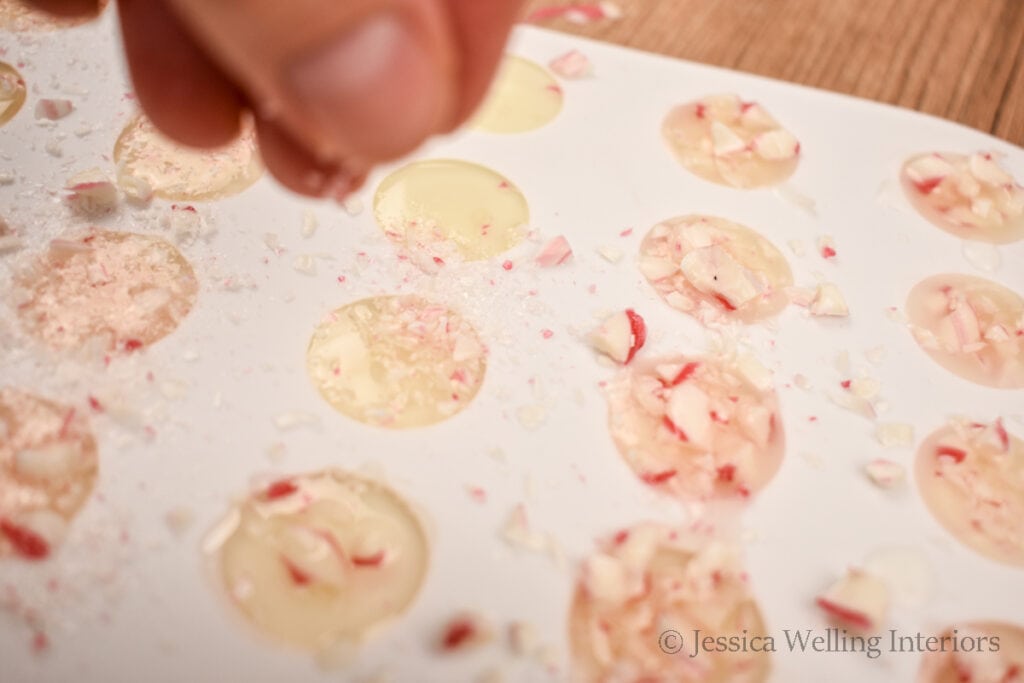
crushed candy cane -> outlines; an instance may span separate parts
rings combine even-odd
[[[77,174],[69,179],[65,188],[67,195],[67,201],[74,211],[86,215],[96,215],[109,213],[117,209],[120,201],[120,197],[118,189],[114,182],[99,168],[94,168]]]
[[[912,425],[904,423],[881,423],[876,426],[875,436],[878,441],[883,447],[890,448],[905,448],[913,446],[914,442],[914,429]]]
[[[558,236],[546,243],[535,260],[540,267],[551,267],[564,264],[572,257],[573,253],[572,249],[567,239],[563,236]]]
[[[55,121],[66,117],[74,111],[74,105],[70,100],[64,99],[42,99],[37,102],[35,110],[35,118],[41,120]]]
[[[577,50],[571,50],[548,62],[549,66],[554,73],[562,78],[571,79],[577,79],[591,76],[593,72],[593,66],[588,58],[582,53]]]
[[[816,599],[817,604],[832,621],[860,632],[869,633],[877,632],[885,623],[889,607],[889,596],[887,587],[880,579],[861,570],[852,569]]]
[[[874,459],[865,465],[865,472],[872,482],[880,488],[887,489],[892,488],[903,482],[905,474],[905,468],[901,465],[892,461],[884,459]]]
[[[646,325],[642,317],[635,313],[632,309],[611,314],[590,336],[590,341],[593,348],[620,364],[627,364],[632,360],[639,349],[645,344],[647,335]]]
[[[822,317],[845,317],[849,315],[849,309],[845,299],[838,286],[833,283],[823,283],[818,286],[812,299],[808,305],[808,309],[812,315]]]

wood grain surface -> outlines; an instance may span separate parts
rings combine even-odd
[[[1024,0],[616,0],[624,15],[580,26],[561,19],[542,21],[540,25],[641,49],[835,91],[915,109],[969,125],[1024,146]],[[556,0],[527,0],[526,13],[539,8],[573,3]]]

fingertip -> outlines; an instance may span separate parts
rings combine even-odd
[[[278,182],[290,190],[304,196],[342,201],[365,181],[365,173],[354,172],[339,164],[326,164],[320,162],[300,145],[278,124],[257,115],[256,128],[261,154],[266,167]]]
[[[226,145],[239,135],[241,124],[242,97],[229,81],[192,41],[185,30],[161,0],[120,0],[120,15],[125,50],[137,97],[148,117],[161,132],[184,145],[200,148],[211,148]]]

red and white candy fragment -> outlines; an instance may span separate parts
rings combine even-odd
[[[588,58],[582,53],[577,50],[571,50],[550,61],[549,64],[550,69],[557,75],[565,79],[578,79],[591,76],[593,71],[593,66]]]
[[[640,270],[665,301],[674,308],[690,314],[705,323],[734,320],[749,323],[773,316],[788,304],[787,289],[793,285],[792,274],[784,256],[764,237],[744,226],[716,217],[692,215],[669,219],[654,226],[645,237],[640,248]]]
[[[571,23],[583,25],[607,19],[619,19],[622,15],[622,10],[616,3],[607,1],[592,3],[582,3],[538,8],[527,15],[526,21],[534,23],[556,19],[563,19]]]
[[[15,389],[1,388],[0,393],[0,555],[13,554],[29,560],[44,560],[64,537],[70,520],[86,501],[94,486],[98,468],[96,446],[85,419],[85,413]]]
[[[830,235],[825,235],[818,238],[818,245],[819,253],[824,260],[831,260],[836,258],[838,254],[834,240]]]
[[[1019,683],[1024,680],[1024,628],[1019,625],[999,622],[958,623],[928,639],[941,644],[923,655],[917,682],[922,683]]]
[[[535,260],[539,267],[546,268],[561,265],[567,262],[573,256],[573,251],[567,239],[563,236],[557,236],[546,243]]]
[[[858,569],[850,569],[845,576],[838,580],[825,592],[816,599],[817,604],[833,622],[866,633],[877,632],[884,624],[889,610],[889,592],[884,582],[875,576]]]
[[[604,320],[600,326],[590,335],[590,342],[594,349],[622,365],[630,363],[638,351],[644,346],[647,336],[646,324],[643,318],[632,309],[627,310],[613,314]]]
[[[871,461],[865,466],[865,473],[874,484],[880,488],[885,489],[890,489],[895,487],[903,482],[905,474],[905,470],[903,466],[890,460],[879,458]]]
[[[59,120],[71,114],[74,110],[74,105],[70,100],[64,99],[42,99],[38,101],[35,110],[35,118],[38,120],[45,120],[54,121]]]
[[[733,545],[703,539],[688,531],[648,524],[623,530],[600,542],[598,548],[581,566],[569,617],[569,633],[575,681],[656,681],[668,683],[731,683],[737,681],[760,683],[769,676],[769,660],[766,654],[746,646],[740,653],[703,652],[699,658],[666,655],[662,647],[682,647],[682,642],[660,642],[656,634],[670,627],[690,634],[694,628],[711,637],[733,636],[764,637],[767,628],[749,587],[747,574]]]
[[[341,642],[358,639],[376,625],[403,612],[416,595],[425,575],[429,553],[422,525],[399,495],[379,483],[340,471],[329,471],[277,480],[259,489],[233,511],[207,541],[207,551],[217,554],[220,575],[233,602],[256,627],[279,640],[305,649],[327,650]]]
[[[622,370],[606,387],[611,435],[619,451],[643,482],[686,500],[705,500],[715,498],[747,498],[765,486],[780,467],[784,451],[784,437],[770,371],[750,356],[741,357],[699,358],[672,357],[637,360]]]
[[[991,559],[1016,566],[1024,566],[1024,482],[1019,475],[1024,469],[1024,442],[1009,434],[1001,418],[987,424],[957,418],[929,436],[919,447],[916,462],[916,476],[920,492],[928,508],[940,523],[962,543]]]
[[[1000,284],[978,277],[956,274],[931,276],[914,287],[908,296],[906,310],[910,329],[919,346],[943,367],[964,379],[981,385],[999,388],[1024,388],[1024,298]]]
[[[800,143],[758,104],[741,100],[738,96],[729,94],[706,97],[698,101],[678,106],[669,112],[662,126],[663,136],[682,165],[693,173],[709,181],[742,189],[779,185],[795,172],[801,151]]]
[[[940,228],[961,238],[999,244],[1013,242],[1024,238],[1024,188],[1005,170],[999,165],[998,155],[986,151],[969,155],[936,152],[914,156],[906,161],[902,168],[901,179],[904,190],[910,202],[921,215]]]
[[[67,201],[75,212],[86,215],[99,215],[113,212],[119,207],[120,195],[117,186],[100,168],[93,168],[82,172],[70,178],[65,188]]]

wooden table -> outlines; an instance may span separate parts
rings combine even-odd
[[[581,26],[559,19],[540,22],[544,26],[651,51],[863,97],[923,111],[971,126],[1024,146],[1024,0],[616,0],[624,16]],[[527,0],[526,10],[573,3],[562,0]]]

